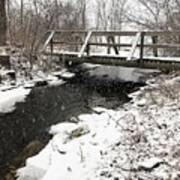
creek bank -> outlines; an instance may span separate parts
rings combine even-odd
[[[93,108],[94,113],[90,114],[82,114],[78,117],[80,121],[77,123],[60,123],[51,127],[50,133],[54,136],[45,148],[37,155],[31,158],[26,161],[26,166],[18,171],[19,176],[18,180],[25,180],[29,178],[31,180],[36,180],[40,179],[45,180],[57,180],[61,179],[66,180],[76,180],[101,179],[105,180],[114,179],[120,179],[124,180],[129,179],[152,179],[175,180],[180,178],[179,157],[180,124],[179,120],[180,114],[179,110],[180,106],[179,102],[180,96],[179,90],[180,86],[180,77],[171,75],[167,76],[163,75],[148,82],[147,86],[142,88],[138,91],[130,95],[132,99],[130,103],[123,104],[123,108],[118,108],[115,110],[103,108]]]
[[[0,149],[1,163],[0,161],[2,175],[4,171],[8,174],[10,174],[6,171],[11,171],[12,166],[14,166],[14,160],[23,150],[27,146],[33,142],[39,141],[44,145],[48,143],[48,142],[51,137],[48,133],[49,128],[51,125],[66,121],[72,121],[76,120],[79,115],[85,113],[93,113],[93,107],[100,106],[112,109],[116,109],[124,103],[130,100],[127,95],[128,93],[133,91],[137,89],[143,83],[122,82],[117,79],[110,81],[102,80],[91,77],[89,77],[83,73],[77,73],[75,77],[70,79],[63,83],[58,85],[51,83],[51,85],[34,87],[30,85],[26,84],[26,88],[32,88],[30,93],[25,102],[16,103],[16,109],[13,111],[5,114],[3,113],[0,114],[1,128],[2,129],[1,134],[1,142],[4,146]],[[23,154],[22,156],[22,162],[17,164],[24,165],[25,157]],[[13,167],[13,174],[15,169],[20,167]],[[28,154],[26,158],[30,157]]]

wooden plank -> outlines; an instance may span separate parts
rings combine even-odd
[[[140,31],[139,33],[137,33],[132,45],[130,53],[128,57],[127,56],[127,61],[131,61],[132,59],[138,44],[138,42],[141,36],[141,35]]]
[[[79,41],[75,42],[61,41],[55,41],[57,40],[53,41],[53,44],[57,44],[68,45],[75,45],[73,46],[79,45],[83,45],[85,43],[81,42],[77,42]]]
[[[125,57],[109,56],[95,56],[97,55],[90,56],[86,56],[82,58],[79,58],[75,55],[77,54],[72,55],[68,55],[62,54],[63,55],[57,54],[56,54],[59,58],[64,60],[68,62],[68,61],[82,63],[86,62],[87,63],[97,64],[108,65],[118,66],[131,67],[137,67],[139,68],[139,62],[138,60],[132,61],[126,61],[126,59]],[[179,62],[167,61],[159,61],[159,60],[155,58],[153,59],[149,59],[145,57],[143,61],[142,65],[140,68],[157,69],[180,69],[180,60]]]
[[[158,36],[152,36],[152,41],[153,45],[156,45],[158,42]],[[153,53],[155,57],[158,57],[158,49],[154,47],[153,49]]]
[[[87,47],[87,46],[92,34],[92,31],[89,31],[87,35],[84,43],[78,55],[78,57],[82,57],[82,56],[84,53]]]
[[[171,48],[180,48],[180,44],[168,44],[162,43],[164,44],[146,44],[143,46],[147,48],[151,48],[155,49],[153,48],[159,49],[163,49],[168,48],[166,49]]]
[[[94,46],[102,46],[103,47],[112,46],[112,43],[99,43],[93,42],[89,42],[89,45]],[[133,44],[123,43],[114,43],[113,45],[117,47],[131,47],[132,45]]]
[[[107,36],[111,35],[118,36],[132,36],[136,35],[139,31],[93,31],[93,35],[98,36]],[[180,33],[180,31],[141,31],[144,32],[145,37],[146,36],[154,36],[171,35],[179,35]],[[82,30],[51,30],[47,32],[50,32],[55,31],[57,33],[80,33],[84,34],[89,32],[88,31]]]
[[[111,46],[114,50],[115,54],[119,54],[119,52],[117,46],[115,44],[115,37],[113,36],[108,36],[107,39],[109,45],[108,47],[108,51],[107,51],[109,55],[110,53]]]
[[[55,31],[52,31],[45,42],[42,49],[42,52],[45,51],[45,50],[52,39],[55,33]]]
[[[167,49],[180,48],[180,44],[144,44],[144,48],[160,49]],[[82,47],[83,43],[84,42],[74,42],[58,41],[53,41],[53,44],[56,45],[58,44],[63,45],[69,45],[76,46],[81,45]],[[89,44],[88,42],[89,46],[96,46],[103,47],[107,47],[112,45],[112,43],[103,43],[89,42]],[[119,47],[132,47],[132,44],[124,43],[115,43],[114,46]],[[139,44],[136,46],[139,48],[142,46]]]
[[[95,36],[132,36],[136,35],[137,32],[131,31],[94,31],[93,34]]]
[[[158,48],[156,49],[161,48],[163,49],[168,48],[180,48],[180,44],[144,44],[144,47],[147,48]],[[89,42],[89,45],[94,46],[104,46],[106,47],[111,45],[111,43],[101,43]],[[120,44],[118,43],[113,44],[118,47],[132,47],[132,44],[124,43],[120,43]],[[137,47],[139,47],[142,45],[138,44]]]
[[[180,65],[180,56],[179,58],[177,57],[171,58],[173,57],[149,57],[145,56],[143,61],[146,62],[150,63],[150,62],[167,63],[179,63]],[[96,53],[94,54],[89,55],[91,56],[86,56],[83,58],[89,58],[87,57],[103,59],[106,58],[108,63],[108,59],[113,59],[122,60],[126,61],[126,56],[112,55],[104,55]],[[56,56],[73,57],[78,58],[77,55],[79,54],[76,52],[55,52],[54,55]],[[51,53],[46,52],[45,54],[47,55],[51,55]],[[129,63],[132,61],[127,61],[127,63]]]
[[[60,33],[66,34],[70,34],[68,33],[74,34],[75,33],[80,34],[84,34],[88,33],[88,31],[82,30],[52,30],[55,31],[58,35],[59,33],[62,34]],[[47,32],[49,32],[53,31],[51,30],[49,31]]]
[[[99,36],[103,36],[101,35],[106,36],[112,35],[117,36],[132,36],[136,35],[139,31],[94,31],[94,35]],[[180,31],[140,31],[144,33],[144,36],[158,36],[173,35],[179,35],[180,33]]]
[[[144,50],[144,34],[142,31],[141,34],[140,39],[141,37],[140,46],[140,57],[139,62],[141,66],[143,62]]]
[[[168,35],[175,36],[180,34],[180,31],[142,31],[146,34],[144,35],[151,36],[164,36]]]
[[[108,36],[113,35],[117,36],[115,35],[120,36],[133,36],[138,32],[136,31],[93,31],[93,35],[98,36]],[[83,34],[87,34],[88,32],[89,31],[79,30],[52,30],[54,31],[58,34],[60,33],[64,34],[62,33],[67,34],[72,33]],[[47,31],[50,32],[52,31]]]

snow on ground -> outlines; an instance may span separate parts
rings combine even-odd
[[[22,87],[20,87],[6,91],[0,91],[0,113],[6,113],[11,112],[15,109],[15,105],[17,102],[21,102],[25,100],[26,96],[30,93],[30,89],[26,89]]]
[[[42,151],[37,156],[27,159],[26,166],[17,172],[18,180],[97,180],[104,180],[108,179],[117,180],[137,179],[150,180],[160,179],[167,180],[171,180],[180,179],[180,110],[180,77],[173,77],[163,76],[156,79],[149,81],[146,87],[141,88],[141,90],[130,95],[132,99],[131,103],[125,104],[123,109],[111,110],[100,108],[94,108],[94,113],[90,114],[85,114],[78,117],[79,123],[63,123],[52,126],[50,132],[54,137]]]
[[[9,71],[1,69],[0,70],[0,78],[3,77],[2,82],[0,82],[0,113],[7,113],[11,112],[15,110],[15,104],[18,102],[23,102],[34,86],[46,86],[44,85],[53,86],[59,86],[65,83],[61,78],[64,78],[69,79],[75,76],[74,75],[74,74],[67,71],[67,69],[64,69],[61,71],[50,74],[43,73],[42,71],[35,72],[32,76],[32,80],[26,79],[25,77],[21,76],[14,80],[12,80],[8,77],[7,73],[11,72]]]

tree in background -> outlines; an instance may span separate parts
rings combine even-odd
[[[137,7],[133,9],[132,7],[131,12],[130,12],[126,14],[128,20],[136,25],[137,28],[141,30],[152,30],[157,31],[161,30],[168,31],[175,31],[180,30],[180,0],[136,0],[136,3]],[[160,43],[180,43],[180,36],[176,35],[165,35],[167,36],[157,37],[153,37],[152,40],[155,43],[159,42]],[[179,57],[179,49],[173,48],[169,49],[160,51],[162,55],[176,56],[177,54]]]
[[[132,23],[141,30],[147,29],[154,30],[178,30],[180,27],[180,0],[116,0],[96,0],[92,1],[82,0],[33,0],[29,1],[21,0],[6,0],[7,2],[8,22],[9,38],[12,45],[21,47],[31,54],[36,53],[40,41],[47,30],[52,29],[64,29],[68,30],[75,29],[88,29],[91,27],[91,23],[93,22],[93,26],[100,30],[124,30]],[[6,17],[5,4],[5,0],[0,0],[0,7],[4,9],[0,11],[0,16],[2,20],[0,31],[1,31],[1,42],[6,41],[6,36],[4,35],[7,28],[6,25]],[[89,10],[91,14],[96,21],[88,22],[89,16]],[[137,5],[135,6],[129,7],[132,2]],[[92,9],[88,8],[93,5],[90,3],[94,3]]]
[[[159,30],[172,30],[177,28],[173,28],[177,25],[177,22],[174,21],[174,17],[175,13],[173,12],[179,12],[179,8],[180,6],[178,5],[180,1],[178,0],[136,0],[136,5],[135,9],[133,6],[131,9],[131,11],[126,14],[128,21],[133,23],[137,25],[140,29]]]
[[[82,0],[75,1],[67,0],[68,1],[60,0],[33,0],[29,1],[23,0],[7,0],[8,28],[8,38],[12,46],[20,48],[22,51],[23,55],[22,57],[26,56],[29,60],[30,64],[33,64],[35,60],[33,59],[39,50],[40,46],[38,46],[44,42],[41,42],[44,37],[45,33],[49,30],[54,29],[85,29],[87,28],[86,15],[86,1]],[[1,38],[5,38],[3,30],[7,27],[3,26],[4,28],[0,28],[1,33]],[[5,7],[5,0],[0,0],[1,7]],[[6,17],[4,14],[6,13],[4,8],[4,12],[0,10],[0,16]],[[3,19],[3,23],[6,19]]]
[[[76,2],[59,0],[38,0],[26,1],[22,0],[20,1],[14,0],[13,2],[11,1],[8,13],[10,21],[9,25],[10,27],[11,39],[11,43],[16,46],[16,45],[28,48],[32,48],[32,44],[34,47],[42,37],[42,36],[47,30],[52,29],[85,29],[87,24],[86,19],[86,2],[81,0]]]
[[[6,39],[7,41],[6,36],[7,27],[6,20],[6,1],[4,0],[0,0],[0,46],[2,46],[6,45]]]
[[[109,1],[105,0],[96,0],[96,4],[97,8],[96,13],[96,25],[97,29],[110,30],[122,30],[122,25],[126,20],[126,15],[128,7],[128,1],[126,0],[113,0]]]

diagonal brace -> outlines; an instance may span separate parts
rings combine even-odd
[[[81,58],[85,51],[88,45],[88,43],[91,37],[92,33],[92,31],[89,31],[87,35],[84,43],[78,55],[79,58]]]
[[[128,61],[131,61],[135,52],[136,49],[141,36],[141,34],[139,31],[136,35],[136,36],[133,42],[129,56],[127,58]]]
[[[42,52],[45,51],[48,45],[52,39],[55,33],[55,31],[52,31],[45,42],[42,49]]]

